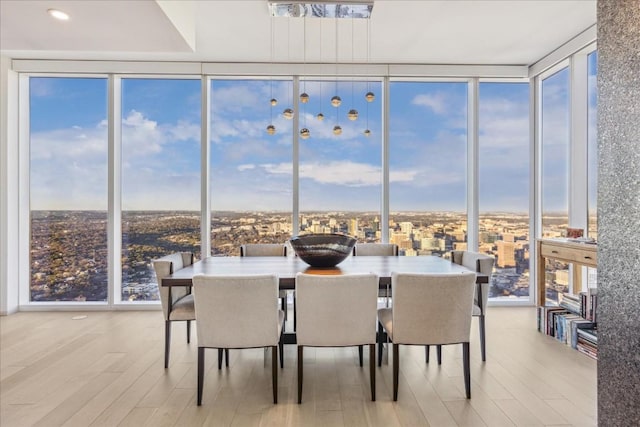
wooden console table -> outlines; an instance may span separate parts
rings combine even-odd
[[[546,288],[546,284],[545,263],[546,259],[554,259],[560,261],[574,264],[574,266],[584,266],[597,268],[597,244],[573,242],[562,239],[537,239],[538,273],[537,277],[538,287],[538,305],[545,306]],[[573,280],[574,288],[581,285],[582,281],[581,268],[573,268]]]

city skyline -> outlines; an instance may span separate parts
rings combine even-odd
[[[32,215],[31,278],[32,299],[38,301],[99,301],[106,299],[108,278],[107,212],[77,211],[34,211]],[[157,285],[151,261],[169,253],[179,251],[193,252],[200,259],[200,215],[194,211],[125,211],[122,218],[121,289],[123,300],[158,300]],[[529,260],[528,215],[499,214],[481,216],[479,232],[480,251],[496,257],[496,267],[491,287],[492,297],[527,297],[529,293]],[[389,222],[390,242],[397,244],[401,256],[416,256],[433,255],[447,257],[451,250],[467,250],[466,215],[448,212],[425,213],[401,212],[394,215]],[[292,236],[292,225],[289,216],[259,212],[250,214],[236,212],[212,218],[211,243],[213,256],[239,256],[239,245],[246,243],[286,243]],[[380,242],[382,225],[377,212],[310,212],[300,217],[302,234],[309,232],[323,233],[338,232],[355,236],[359,242]],[[567,222],[560,220],[555,227],[559,236]],[[550,288],[550,300],[556,289]]]

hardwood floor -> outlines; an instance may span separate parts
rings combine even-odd
[[[424,348],[403,346],[400,350],[400,377],[398,402],[392,402],[391,363],[377,369],[377,402],[370,401],[366,351],[364,368],[358,367],[357,348],[321,349],[305,348],[303,404],[297,405],[296,347],[285,345],[285,368],[279,372],[279,404],[272,404],[270,360],[265,361],[263,350],[231,351],[230,367],[217,371],[217,351],[207,350],[203,406],[196,407],[196,336],[194,327],[191,345],[186,344],[186,326],[174,324],[170,368],[163,369],[163,320],[160,311],[126,312],[24,312],[0,318],[0,423],[1,427],[22,426],[327,426],[596,426],[596,361],[536,331],[534,308],[490,307],[487,317],[487,362],[481,362],[476,319],[472,323],[471,361],[472,399],[464,399],[461,346],[443,346],[443,363],[438,367],[433,347],[430,364],[424,364]],[[74,321],[74,316],[87,316]]]

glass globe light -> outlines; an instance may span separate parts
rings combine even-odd
[[[333,133],[336,135],[340,135],[342,133],[342,129],[339,125],[335,125],[333,129]]]
[[[368,92],[365,94],[365,98],[367,102],[373,102],[375,98],[375,96],[373,92]]]
[[[267,133],[270,135],[272,135],[276,133],[276,129],[274,125],[268,125],[266,129]]]
[[[370,137],[371,135],[371,131],[369,129],[365,129],[363,133],[365,137]]]
[[[341,104],[341,99],[340,97],[336,95],[331,98],[331,105],[335,107],[339,107]]]
[[[273,106],[277,105],[278,101],[276,100],[278,99],[272,98],[270,101],[271,106]]]
[[[309,129],[305,128],[303,128],[300,130],[300,134],[301,138],[306,139],[307,139],[310,137],[310,133]]]
[[[285,119],[292,119],[293,117],[294,112],[293,111],[291,108],[288,108],[283,111],[283,115]]]
[[[309,95],[306,93],[302,93],[300,96],[300,102],[303,103],[308,103],[309,99]]]
[[[318,113],[316,116],[317,120],[322,121],[323,121],[325,117],[323,113]]]
[[[349,120],[353,121],[357,120],[358,116],[358,111],[354,109],[350,109],[347,115],[347,116]]]

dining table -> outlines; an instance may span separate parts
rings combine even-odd
[[[379,278],[379,286],[381,290],[390,291],[392,273],[425,273],[456,274],[469,271],[466,267],[456,264],[449,260],[436,256],[350,256],[334,267],[313,267],[296,256],[272,257],[209,256],[175,272],[161,280],[161,286],[165,287],[182,286],[191,286],[193,277],[200,274],[225,276],[271,274],[276,275],[279,279],[279,290],[294,290],[296,273],[325,275],[356,274],[375,273]],[[479,287],[483,283],[488,283],[489,277],[485,274],[476,272],[476,282]],[[284,344],[290,344],[295,343],[295,331],[284,333]]]

